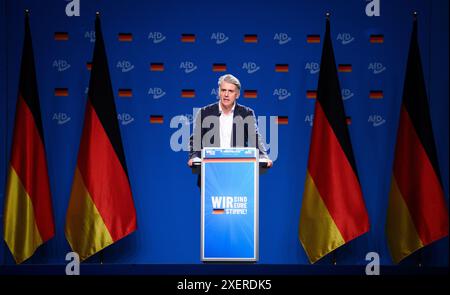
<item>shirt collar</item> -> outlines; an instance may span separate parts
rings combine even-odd
[[[236,103],[237,102],[235,102],[231,110],[230,114],[233,114],[235,109]],[[219,106],[219,113],[222,114],[222,108],[220,102],[220,100],[218,104]]]

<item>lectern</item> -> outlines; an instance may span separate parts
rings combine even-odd
[[[259,151],[255,148],[215,148],[207,147],[202,150],[201,175],[201,261],[247,261],[254,262],[258,260],[259,245],[258,240],[259,218],[258,213],[259,181]]]

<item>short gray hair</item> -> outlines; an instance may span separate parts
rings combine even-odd
[[[239,92],[240,92],[241,86],[241,84],[239,80],[234,76],[230,74],[226,74],[220,77],[219,76],[218,84],[219,90],[221,86],[221,83],[224,81],[233,84],[237,87],[238,91]]]

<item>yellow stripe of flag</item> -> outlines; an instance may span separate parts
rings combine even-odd
[[[395,177],[392,177],[391,188],[387,213],[387,220],[386,227],[388,243],[393,260],[397,263],[401,261],[401,260],[415,251],[423,247],[423,243],[422,243],[414,225],[411,215],[396,182]]]
[[[85,260],[85,259],[113,243],[113,240],[87,189],[83,181],[82,177],[78,168],[75,171],[74,181],[68,209],[66,217],[66,226],[65,230],[67,239],[72,249],[79,254],[81,260]]]
[[[311,263],[315,262],[327,254],[346,243],[343,238],[324,203],[310,174],[307,172],[304,191],[299,228],[299,234],[300,240],[306,252]]]
[[[5,214],[4,219],[4,238],[15,259],[16,263],[20,263],[32,256],[35,251],[43,242],[36,223],[32,201],[25,189],[16,172],[11,165],[9,172],[9,176],[7,184],[5,206],[4,210]]]

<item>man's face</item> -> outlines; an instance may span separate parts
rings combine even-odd
[[[220,91],[220,102],[222,106],[222,107],[227,108],[227,109],[232,107],[239,96],[239,92],[236,85],[223,81],[221,84],[219,91]]]

